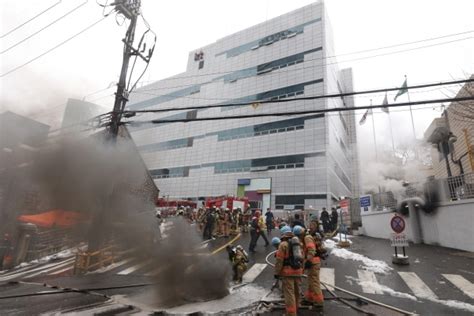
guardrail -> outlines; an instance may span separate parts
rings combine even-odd
[[[84,274],[114,263],[115,255],[115,246],[109,246],[104,248],[97,251],[92,252],[84,251],[79,251],[76,255],[74,267],[74,274]]]

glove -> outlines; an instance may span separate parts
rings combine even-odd
[[[274,277],[275,279],[279,280],[280,278],[280,276],[275,274]]]
[[[308,261],[306,261],[304,265],[304,268],[307,269],[311,269],[312,265],[312,263]]]

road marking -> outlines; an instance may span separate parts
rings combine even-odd
[[[75,269],[74,268],[74,264],[70,264],[72,265],[68,266],[65,268],[58,271],[53,272],[48,275],[57,275],[63,273],[67,271]]]
[[[334,268],[321,268],[320,271],[320,281],[332,286],[335,286],[335,275]]]
[[[151,263],[152,260],[150,259],[143,262],[128,268],[124,270],[117,273],[119,275],[127,275],[141,268],[150,263]]]
[[[447,274],[442,274],[443,276],[458,288],[472,299],[474,299],[474,284],[469,281],[462,276],[461,275]]]
[[[267,266],[267,264],[257,263],[256,263],[244,274],[243,278],[243,282],[246,283],[250,283],[254,281],[262,272]]]
[[[406,284],[417,297],[425,299],[437,299],[437,297],[435,293],[431,291],[431,289],[418,277],[416,273],[412,272],[398,272],[398,273]]]
[[[365,270],[358,270],[358,276],[360,283],[359,283],[364,293],[375,294],[383,294],[383,292],[377,280],[374,272]]]
[[[74,258],[70,258],[72,259],[65,260],[68,262],[63,262],[60,264],[56,266],[52,267],[48,269],[44,269],[38,272],[31,274],[26,275],[24,278],[31,278],[39,275],[46,274],[59,268],[63,268],[64,266],[71,265],[72,262],[73,264]]]
[[[133,258],[129,258],[112,264],[99,269],[94,271],[89,272],[89,274],[102,273],[104,273],[117,268],[133,260]]]
[[[42,266],[33,268],[33,269],[7,275],[0,278],[0,282],[3,281],[7,281],[15,278],[24,276],[25,275],[30,273],[35,272],[53,267],[57,267],[57,266],[62,264],[65,262],[70,262],[74,260],[74,257],[66,260],[65,261],[55,262],[43,265]]]

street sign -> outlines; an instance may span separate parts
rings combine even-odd
[[[405,228],[405,223],[404,219],[400,216],[398,215],[394,215],[396,216],[393,216],[390,222],[390,225],[392,229],[395,233],[399,234],[403,232]]]
[[[360,197],[360,206],[366,208],[366,207],[368,208],[371,204],[370,196],[364,196]]]
[[[406,234],[402,234],[392,233],[391,236],[391,246],[394,247],[407,247],[409,246]]]

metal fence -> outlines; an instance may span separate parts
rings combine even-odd
[[[469,199],[474,198],[474,173],[469,173],[461,175],[450,177],[444,180],[446,181],[449,192],[449,198],[452,200],[458,200]]]

